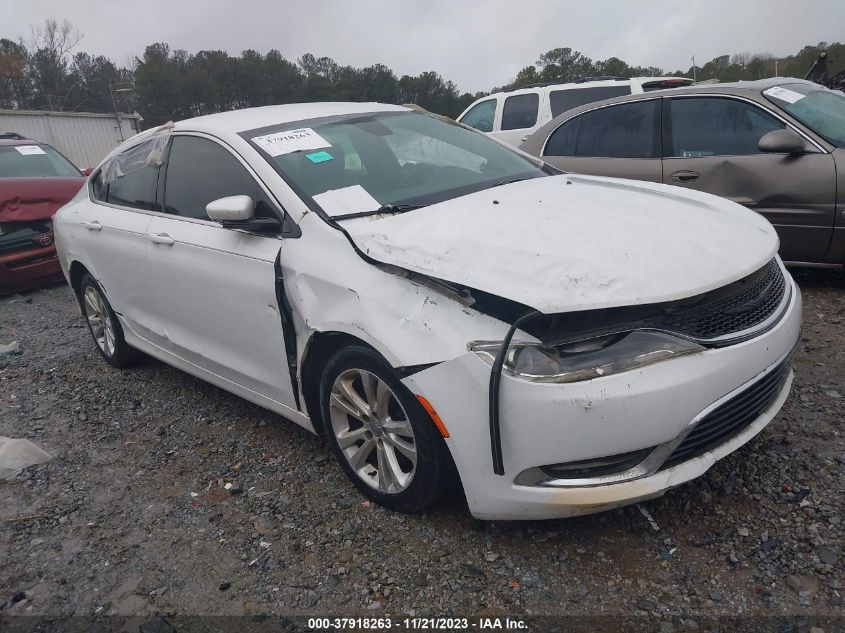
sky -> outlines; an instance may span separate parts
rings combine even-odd
[[[541,52],[566,45],[596,60],[616,56],[633,65],[658,66],[668,71],[689,69],[693,53],[698,66],[722,54],[767,52],[779,56],[796,53],[803,45],[843,40],[844,0],[689,0],[685,1],[561,0],[159,0],[0,0],[0,37],[29,39],[31,28],[49,18],[68,20],[85,35],[77,49],[104,55],[125,66],[150,43],[161,42],[192,52],[205,49],[224,49],[235,56],[248,47],[264,53],[274,47],[293,62],[305,52],[330,57],[342,65],[365,66],[383,62],[399,76],[434,70],[456,83],[461,91],[476,92],[507,83],[525,66],[535,63]]]

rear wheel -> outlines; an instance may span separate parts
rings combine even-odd
[[[457,476],[445,442],[421,405],[402,383],[396,373],[383,358],[371,349],[361,346],[352,346],[341,350],[326,364],[321,383],[321,404],[327,438],[337,459],[345,473],[363,494],[383,506],[400,512],[418,512],[433,505],[455,488]]]
[[[80,295],[82,310],[93,338],[98,349],[105,359],[115,367],[124,368],[133,364],[138,360],[139,352],[128,345],[125,340],[121,326],[115,314],[107,300],[100,286],[90,274],[86,274],[81,281],[80,290]]]

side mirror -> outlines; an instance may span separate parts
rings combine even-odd
[[[794,155],[803,154],[806,150],[805,141],[796,133],[789,129],[779,129],[769,132],[761,137],[758,143],[758,148],[761,152],[770,153],[784,153]]]
[[[206,205],[206,213],[210,219],[221,223],[224,228],[240,229],[246,231],[264,233],[278,233],[282,230],[280,222],[274,218],[254,218],[255,203],[251,197],[246,195],[237,195],[216,199]]]
[[[211,220],[223,223],[238,222],[244,222],[250,220],[254,217],[254,202],[250,196],[242,195],[236,195],[217,199],[211,202],[206,205],[206,213]]]
[[[93,172],[93,168],[89,167],[82,170],[82,175],[86,177],[90,176]]]

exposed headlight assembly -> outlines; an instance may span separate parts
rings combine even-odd
[[[655,331],[640,330],[592,338],[558,346],[548,346],[541,343],[528,343],[515,341],[510,344],[504,358],[503,372],[531,382],[554,383],[568,383],[593,379],[638,368],[671,358],[705,350],[701,345],[672,335]],[[469,350],[476,353],[492,366],[502,346],[502,341],[475,341],[468,345]]]

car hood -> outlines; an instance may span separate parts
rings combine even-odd
[[[67,203],[79,190],[86,180],[83,176],[62,178],[39,177],[25,178],[0,178],[0,222],[33,221],[48,219],[52,217],[60,207]]]
[[[664,302],[693,296],[726,285],[759,269],[776,255],[779,243],[775,231],[765,219],[735,203],[710,195],[660,184],[568,174],[534,179],[497,187],[401,214],[349,220],[342,224],[360,250],[374,260],[500,296],[549,313]]]

